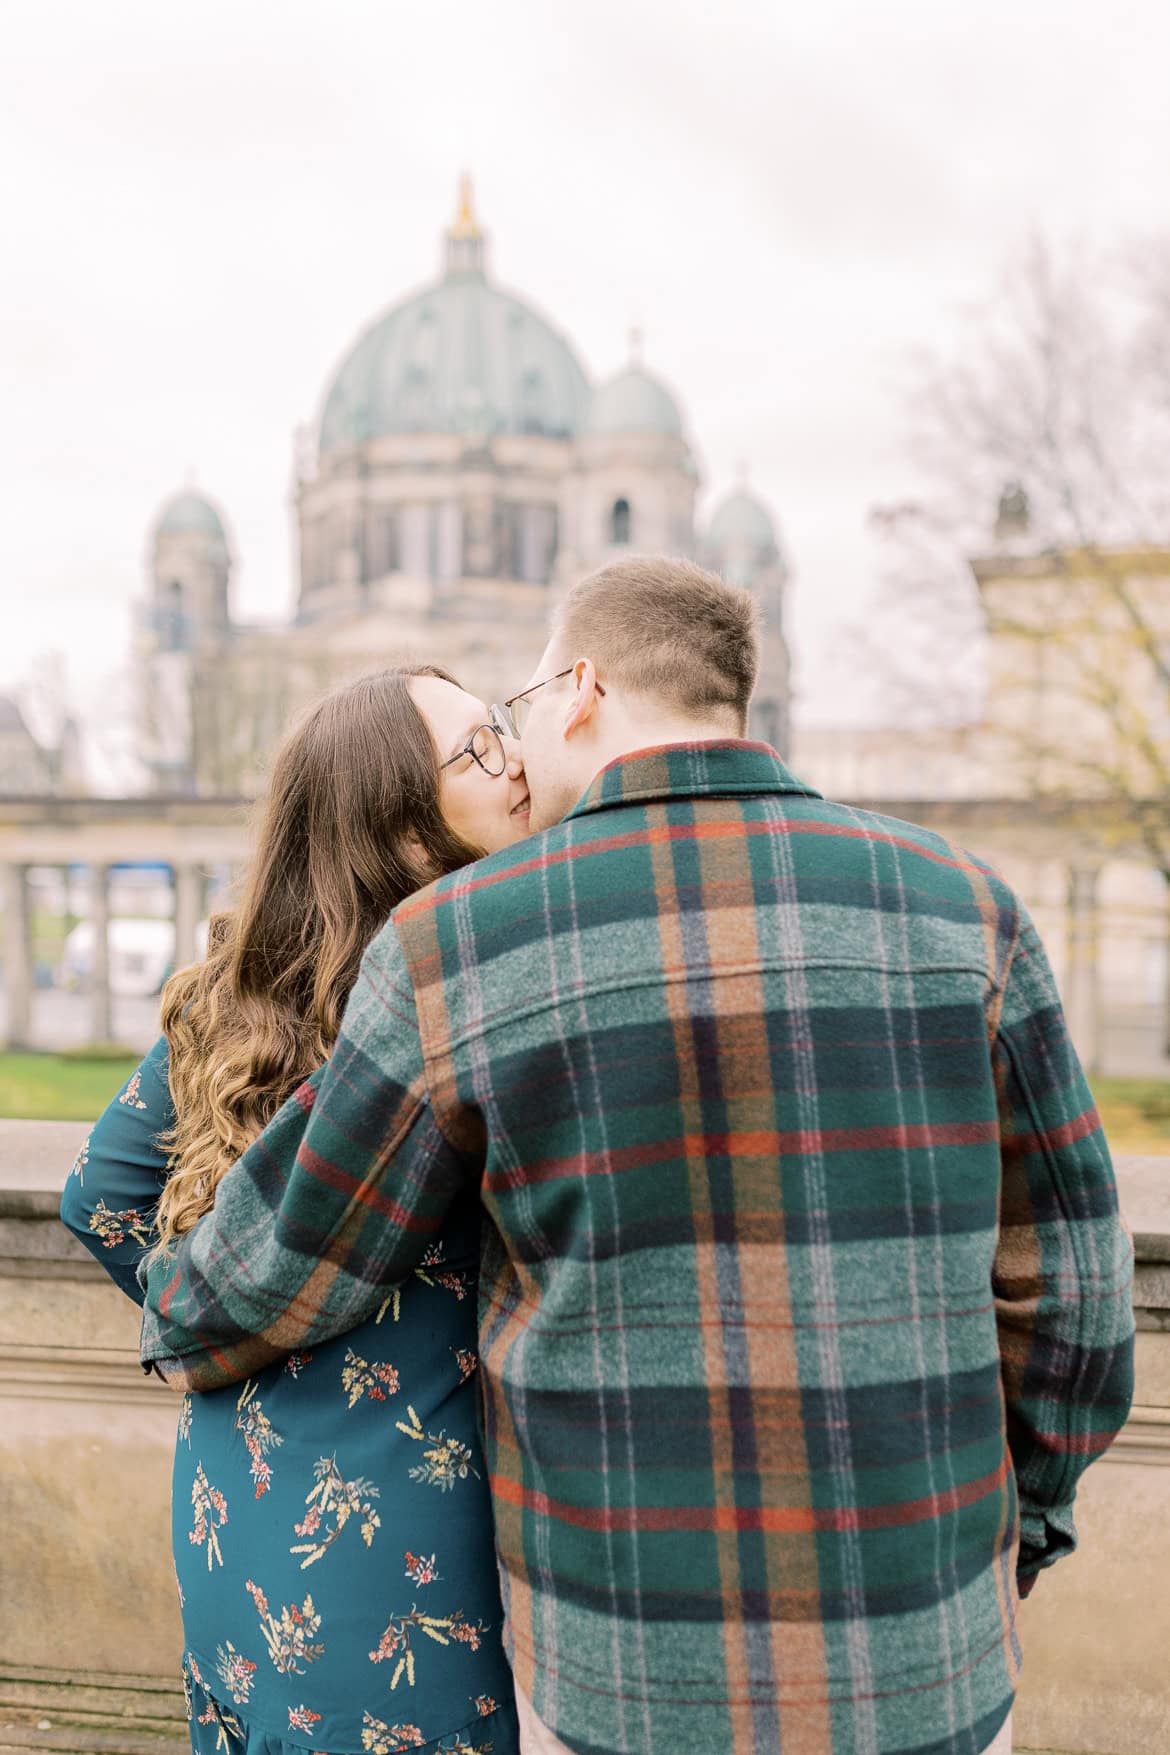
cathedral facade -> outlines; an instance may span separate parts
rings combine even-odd
[[[519,688],[541,653],[559,596],[574,579],[625,553],[656,552],[694,557],[756,593],[764,613],[764,654],[751,731],[784,751],[789,726],[789,663],[783,628],[787,572],[768,508],[742,486],[725,497],[703,529],[695,521],[699,473],[678,401],[637,356],[614,378],[594,386],[569,341],[532,307],[494,282],[466,181],[437,280],[380,315],[353,344],[326,391],[313,440],[298,449],[294,479],[298,551],[295,607],[287,627],[249,630],[232,617],[232,555],[225,517],[207,497],[188,490],[165,504],[153,530],[148,607],[138,645],[142,746],[156,793],[224,794],[255,791],[262,784],[264,756],[297,706],[335,683],[381,665],[411,660],[438,663],[486,698]]]

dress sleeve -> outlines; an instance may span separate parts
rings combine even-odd
[[[150,1262],[141,1357],[176,1389],[206,1390],[246,1378],[278,1357],[343,1333],[375,1313],[390,1287],[417,1266],[458,1195],[477,1183],[482,1164],[451,1146],[438,1127],[429,1098],[415,1000],[407,967],[392,921],[367,950],[331,1059],[314,1081],[301,1087],[217,1186],[214,1209],[179,1240],[171,1256]]]
[[[154,1219],[160,1194],[167,1175],[168,1156],[157,1140],[175,1120],[167,1076],[168,1057],[166,1039],[160,1039],[97,1121],[66,1180],[60,1211],[62,1222],[76,1235],[120,1288],[140,1306],[144,1299],[136,1277],[137,1266],[155,1242]]]

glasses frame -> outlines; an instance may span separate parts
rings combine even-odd
[[[517,738],[521,736],[520,724],[513,709],[516,702],[526,700],[531,694],[555,681],[560,680],[574,673],[576,666],[574,665],[523,690],[518,692],[503,702],[501,710],[507,717],[512,728],[511,734]],[[606,691],[602,684],[598,681],[595,685],[598,694],[604,698]]]
[[[508,754],[502,739],[516,735],[509,730],[501,710],[493,704],[489,711],[489,718],[474,727],[465,745],[449,758],[439,764],[439,773],[469,755],[478,767],[490,778],[500,778],[507,770]],[[503,764],[498,771],[493,771],[476,752],[473,746],[480,730],[487,730],[493,733],[498,740]]]

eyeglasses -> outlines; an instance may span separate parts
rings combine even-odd
[[[503,736],[515,736],[502,709],[493,705],[490,709],[491,723],[485,722],[474,729],[467,743],[452,756],[439,765],[441,771],[469,756],[489,777],[498,777],[506,771],[507,757],[502,740]]]
[[[508,722],[508,734],[517,738],[521,736],[531,703],[528,698],[539,689],[573,674],[575,669],[574,665],[505,700],[500,708],[493,708],[493,714],[497,713]],[[597,682],[596,689],[598,694],[604,697],[606,690],[601,684]]]

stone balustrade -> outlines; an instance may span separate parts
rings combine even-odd
[[[0,1749],[102,1750],[104,1755],[157,1755],[186,1744],[179,1684],[180,1626],[169,1554],[169,1490],[178,1401],[159,1381],[143,1376],[137,1362],[138,1313],[56,1219],[61,1182],[88,1130],[81,1124],[0,1121],[0,1702]],[[1132,1419],[1107,1457],[1087,1474],[1078,1498],[1081,1552],[1042,1578],[1020,1614],[1025,1666],[1016,1719],[1017,1748],[1080,1755],[1152,1755],[1170,1748],[1170,1258],[1170,1159],[1123,1159],[1117,1171],[1137,1255],[1138,1387]]]

